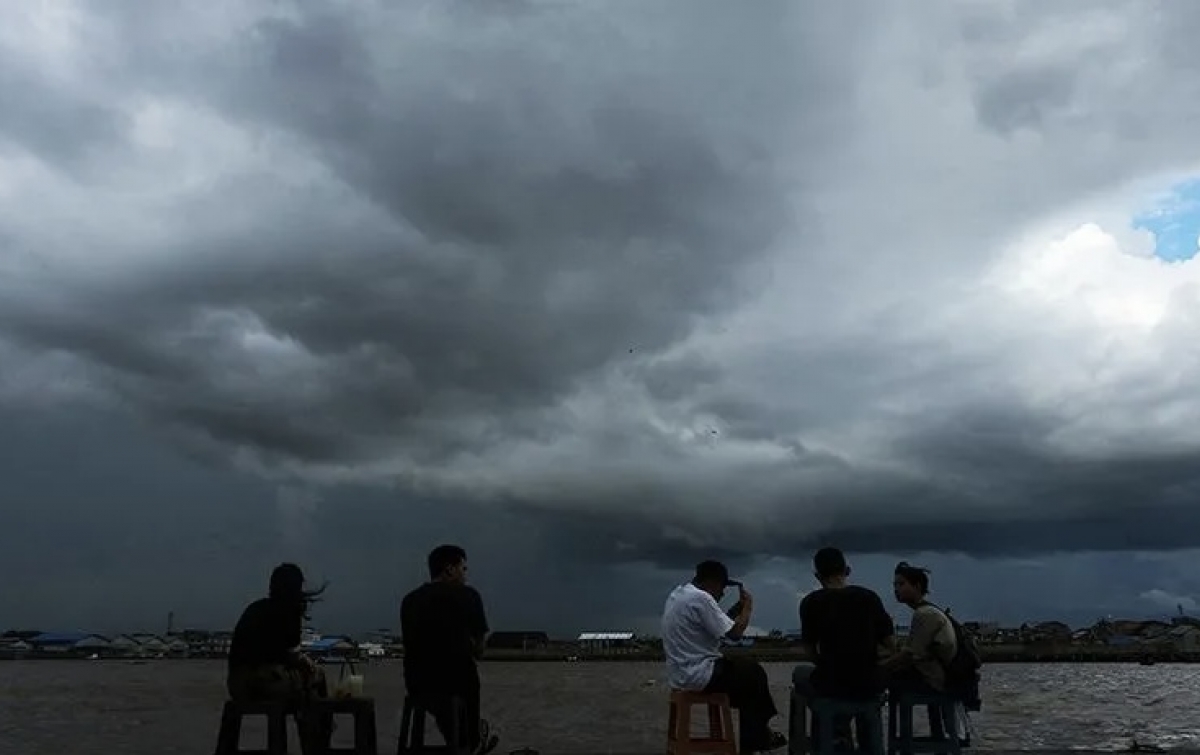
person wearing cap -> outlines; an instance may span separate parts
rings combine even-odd
[[[662,621],[662,638],[669,684],[675,690],[728,693],[731,705],[740,713],[740,750],[744,753],[774,750],[786,745],[786,737],[770,728],[770,721],[778,712],[771,694],[765,668],[750,658],[724,658],[720,651],[722,639],[738,640],[744,635],[753,612],[753,596],[738,582],[731,580],[725,564],[709,560],[699,564],[691,581],[675,588],[667,598]],[[728,614],[718,605],[728,587],[738,587],[738,601]]]

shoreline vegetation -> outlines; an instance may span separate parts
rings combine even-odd
[[[984,645],[979,648],[983,663],[1133,663],[1145,665],[1156,663],[1200,663],[1200,651],[1189,652],[1165,649],[1095,646],[1037,646],[1013,644],[1009,645]],[[482,662],[664,662],[662,651],[654,649],[615,649],[607,651],[573,652],[560,648],[539,649],[487,649]],[[15,657],[0,656],[0,660],[99,660],[140,664],[155,661],[218,660],[225,658],[223,654],[198,654],[144,658],[115,656],[94,658],[84,655],[56,653],[25,653]],[[807,658],[797,648],[725,648],[725,655],[752,658],[761,662],[799,662]],[[398,661],[402,654],[375,658],[350,658],[357,663],[374,663]],[[342,658],[326,658],[326,662],[340,662]]]

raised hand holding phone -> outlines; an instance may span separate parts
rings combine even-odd
[[[727,615],[732,619],[736,620],[743,612],[751,609],[753,605],[753,597],[745,588],[743,584],[739,582],[733,582],[730,586],[736,586],[738,590],[738,599],[732,607],[727,611]]]

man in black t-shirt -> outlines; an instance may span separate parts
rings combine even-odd
[[[429,581],[406,595],[401,604],[401,626],[404,648],[404,674],[407,694],[418,698],[434,717],[444,738],[453,723],[453,699],[461,700],[463,720],[458,721],[459,745],[481,755],[497,747],[498,739],[480,717],[480,683],[476,662],[482,654],[489,629],[481,597],[477,591],[466,584],[467,564],[465,551],[458,545],[441,545],[428,555]]]
[[[851,572],[843,553],[835,548],[823,548],[814,555],[814,566],[821,588],[805,596],[800,605],[801,643],[815,662],[797,669],[793,682],[804,682],[822,696],[854,699],[878,694],[883,687],[879,663],[881,651],[890,651],[894,638],[894,624],[878,594],[866,588],[846,583]],[[804,671],[809,673],[808,679],[799,678]]]
[[[800,604],[801,644],[815,663],[800,663],[793,673],[794,690],[799,696],[808,699],[819,696],[846,699],[861,699],[880,694],[884,686],[879,661],[881,654],[890,653],[894,640],[894,624],[878,594],[866,588],[847,584],[850,570],[843,553],[834,547],[820,549],[814,556],[815,575],[822,587],[805,596]],[[838,737],[848,735],[847,727],[839,726]]]

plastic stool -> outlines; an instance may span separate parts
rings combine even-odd
[[[734,736],[731,706],[727,694],[673,690],[670,695],[667,740],[667,755],[691,755],[695,753],[705,753],[709,755],[737,755],[737,746]],[[691,717],[692,707],[701,705],[706,706],[710,728],[707,737],[695,738],[691,737]]]
[[[224,703],[219,730],[215,755],[287,755],[287,717],[290,709],[282,702],[241,702],[229,700]],[[263,714],[267,719],[267,749],[240,749],[241,728],[244,717]]]
[[[306,714],[325,723],[331,723],[335,714],[350,714],[353,720],[354,745],[349,748],[335,748],[330,743],[331,728],[327,729],[327,735],[322,742],[310,741],[304,755],[378,755],[378,742],[374,699],[362,697],[352,698],[319,698],[312,700],[306,708]]]
[[[905,693],[889,694],[889,716],[888,755],[913,755],[917,753],[944,753],[950,755],[961,755],[962,748],[958,734],[957,715],[959,702],[955,697],[939,694]],[[917,706],[926,706],[930,713],[931,720],[941,720],[944,737],[922,737],[914,737],[913,710]]]
[[[451,731],[445,733],[446,745],[426,745],[425,740],[425,727],[426,719],[430,714],[429,705],[419,698],[405,696],[400,733],[397,749],[397,755],[418,755],[422,753],[443,753],[447,755],[469,755],[471,749],[458,745],[461,731],[464,727],[465,705],[461,698],[455,697],[450,698],[452,724]]]

